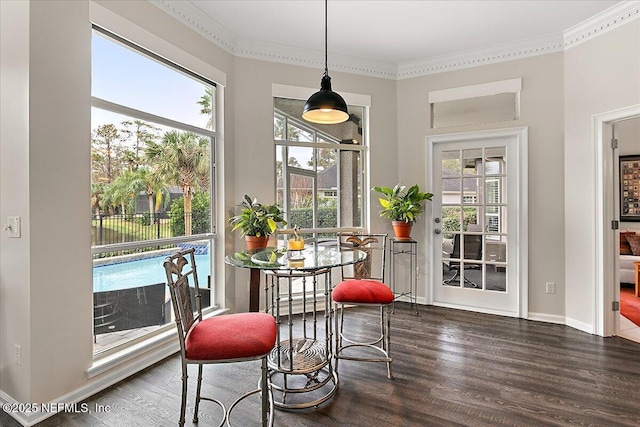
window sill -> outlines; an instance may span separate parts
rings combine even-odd
[[[136,367],[131,374],[142,369],[179,351],[179,347],[175,327],[169,330],[161,333],[150,338],[104,357],[94,360],[92,364],[87,370],[87,374],[88,378],[93,378],[113,369],[121,367],[129,362]],[[226,313],[228,309],[215,309],[207,317],[216,316]]]

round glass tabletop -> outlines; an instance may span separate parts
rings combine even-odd
[[[283,248],[269,247],[256,250],[245,250],[225,256],[225,263],[238,267],[271,270],[315,270],[353,264],[365,259],[367,255],[364,251],[353,249],[340,250],[334,246],[326,246],[308,245],[302,250],[290,251]]]

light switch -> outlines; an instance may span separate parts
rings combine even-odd
[[[15,216],[13,217],[7,217],[7,221],[4,229],[7,233],[8,237],[13,238],[21,238],[21,222],[19,216]]]

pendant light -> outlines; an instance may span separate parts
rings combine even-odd
[[[337,93],[332,91],[331,86],[331,79],[328,73],[327,46],[327,6],[328,0],[325,0],[325,67],[324,74],[321,81],[321,87],[319,91],[310,96],[305,105],[303,111],[302,118],[309,122],[323,124],[336,124],[345,122],[349,117],[345,100]]]

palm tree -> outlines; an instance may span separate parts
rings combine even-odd
[[[92,209],[95,213],[96,217],[100,215],[100,209],[103,207],[105,187],[105,184],[101,183],[91,183],[91,205]]]
[[[137,195],[142,191],[145,192],[148,198],[148,203],[150,215],[150,224],[155,224],[155,215],[159,207],[154,200],[154,194],[156,199],[162,200],[162,195],[166,195],[168,192],[160,176],[151,172],[149,168],[145,167],[141,167],[128,175],[128,186],[133,193]]]
[[[205,94],[201,96],[200,100],[197,102],[201,107],[200,114],[207,116],[206,129],[213,129],[213,108],[215,100],[213,96],[213,87],[205,87]]]
[[[199,189],[208,189],[210,170],[210,140],[191,132],[168,131],[163,137],[161,143],[152,142],[148,143],[145,152],[146,158],[156,174],[167,184],[180,186],[183,192],[184,208],[185,235],[191,235],[191,217],[192,213],[191,202],[195,193]]]

